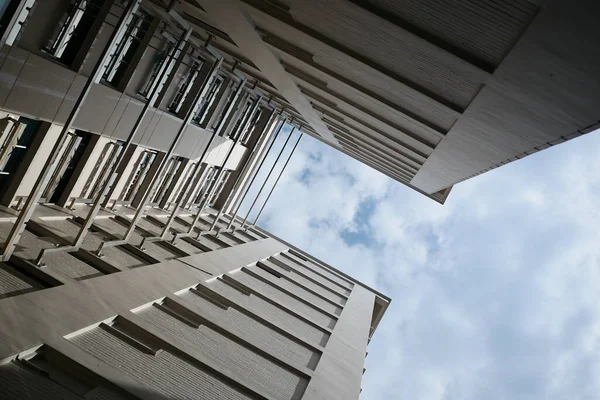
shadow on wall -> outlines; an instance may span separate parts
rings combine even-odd
[[[61,400],[132,400],[136,399],[151,400],[188,400],[192,398],[204,400],[229,399],[254,399],[258,397],[244,391],[241,387],[238,391],[231,386],[229,391],[216,388],[200,376],[195,381],[189,380],[183,380],[179,382],[167,378],[164,382],[156,382],[157,386],[164,388],[164,392],[173,392],[173,394],[165,394],[147,387],[124,385],[122,389],[107,382],[88,371],[79,371],[76,379],[52,368],[42,359],[35,358],[28,360],[16,360],[0,366],[0,386],[1,390],[0,399],[5,400],[38,400],[42,399]],[[304,390],[294,393],[293,399],[300,399]],[[139,371],[132,371],[131,376],[137,372],[143,374],[144,366],[140,365]]]

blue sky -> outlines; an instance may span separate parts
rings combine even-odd
[[[538,153],[456,185],[444,206],[436,203],[306,135],[260,219],[259,225],[391,297],[393,301],[369,346],[361,399],[461,400],[530,399],[597,399],[600,392],[600,183],[600,134],[596,132]]]

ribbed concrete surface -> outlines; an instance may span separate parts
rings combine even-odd
[[[208,327],[203,325],[196,329],[184,323],[170,315],[151,305],[138,313],[140,317],[162,330],[177,338],[198,351],[202,352],[211,358],[220,361],[235,373],[240,375],[252,382],[256,385],[272,391],[277,394],[277,398],[284,400],[291,400],[300,399],[308,381],[296,375]]]
[[[344,287],[350,289],[354,286],[354,284],[338,275],[330,270],[311,261],[307,261],[297,257],[294,253],[290,252],[286,252],[285,255],[292,259],[297,263],[304,266],[318,274],[320,274],[335,282]]]
[[[311,343],[324,345],[327,342],[329,335],[325,332],[301,320],[284,310],[256,296],[252,295],[247,296],[237,290],[222,282],[217,281],[210,285],[216,292],[237,303],[270,322],[279,326],[282,326],[298,335]]]
[[[321,284],[337,292],[347,295],[350,293],[350,290],[335,283],[319,274],[315,273],[313,269],[302,263],[298,261],[284,257],[280,255],[272,257],[283,263],[290,266],[291,268],[298,269],[303,273],[310,277]]]
[[[192,244],[187,242],[184,240],[179,239],[175,244],[176,247],[187,253],[191,255],[202,253],[203,251],[197,247]]]
[[[67,276],[76,280],[83,280],[105,275],[103,273],[84,262],[78,259],[66,252],[57,252],[55,253],[51,253],[44,256],[43,261],[47,266],[47,268],[52,268],[61,272]]]
[[[237,400],[252,399],[253,397],[242,393],[209,373],[167,351],[163,351],[155,355],[151,355],[141,351],[122,340],[100,328],[96,328],[72,338],[72,342],[99,359],[142,382],[147,388],[170,399],[227,400]]]
[[[201,218],[200,218],[196,226],[197,227],[201,228],[203,230],[207,230],[210,228],[210,224],[206,221],[205,221]],[[177,217],[180,219],[186,222],[188,224],[186,225],[181,224],[187,228],[188,228],[192,221],[193,223],[194,217],[192,216],[185,216],[183,217]]]
[[[296,299],[276,288],[255,278],[244,272],[241,271],[231,275],[236,281],[240,282],[256,291],[269,299],[277,301],[280,304],[292,310],[325,328],[332,328],[335,324],[335,319],[304,303]]]
[[[227,238],[237,245],[237,244],[241,244],[246,243],[253,240],[249,240],[248,238],[242,237],[241,236],[229,233],[222,233],[224,234],[220,234],[219,237],[225,237]]]
[[[112,265],[122,268],[135,268],[148,265],[148,262],[140,259],[121,247],[117,246],[115,247],[108,247],[103,249],[102,252],[104,256],[103,260]],[[83,248],[89,251],[96,251],[103,240],[101,235],[95,234],[89,232],[84,241]]]
[[[174,259],[179,255],[175,253],[162,246],[157,242],[146,242],[144,245],[144,251],[153,257],[162,261]]]
[[[442,0],[430,0],[425,2],[417,0],[368,0],[367,2],[429,33],[491,64],[498,65],[506,53],[512,46],[522,30],[536,13],[537,7],[533,2],[516,0],[465,0],[450,2]]]
[[[0,263],[0,299],[30,292],[40,289],[41,286],[22,274],[11,266],[4,263]]]
[[[238,240],[234,239],[230,236],[222,234],[218,234],[220,235],[215,236],[215,238],[225,243],[229,246],[235,246],[241,243]]]
[[[263,262],[280,273],[282,274],[286,274],[292,279],[299,284],[311,290],[316,292],[325,297],[341,305],[345,304],[345,298],[339,294],[339,291],[329,290],[317,284],[312,280],[308,279],[293,269],[289,271],[272,262],[268,260],[263,261]]]
[[[116,221],[112,218],[96,219],[93,224],[112,234],[120,238],[124,236],[128,228],[122,224]],[[142,235],[138,230],[134,230],[131,235],[129,242],[134,245],[139,245],[143,239],[144,236],[150,236],[148,235]]]
[[[19,242],[15,249],[14,255],[26,259],[34,259],[38,254],[40,249],[53,247],[53,242],[39,239],[40,238],[26,230],[23,233]],[[9,235],[13,225],[12,223],[0,223],[0,239],[1,237],[3,242]]]
[[[308,301],[312,304],[332,314],[339,315],[342,310],[342,306],[334,304],[304,289],[298,285],[284,278],[280,278],[256,266],[247,267],[249,270],[280,288],[284,289],[297,296]]]
[[[149,264],[139,259],[127,251],[117,246],[118,247],[110,247],[103,249],[103,261],[115,266],[122,268],[134,268]],[[46,228],[59,236],[67,238],[74,239],[78,233],[80,226],[68,218],[64,220],[56,220],[40,221],[39,223]],[[104,235],[89,231],[85,237],[82,245],[82,249],[90,251],[95,251],[99,247],[103,240]]]
[[[80,260],[65,252],[58,252],[45,255],[43,261],[47,268],[51,268],[59,271],[65,275],[76,280],[81,280],[103,275],[101,272]],[[57,241],[52,238],[40,238],[25,229],[15,250],[14,255],[26,260],[33,261],[38,257],[40,250],[48,248],[52,248]],[[8,237],[12,224],[3,222],[0,226],[0,237]]]
[[[240,238],[241,239],[245,240],[245,242],[253,241],[258,239],[249,232],[243,231],[236,231],[234,234],[235,236]]]
[[[42,399],[49,400],[125,400],[125,397],[106,388],[100,387],[93,389],[84,396],[79,396],[70,390],[53,381],[48,377],[30,369],[12,362],[0,366],[0,398],[3,400],[38,400]]]
[[[217,250],[226,247],[228,247],[219,242],[221,241],[217,241],[213,238],[207,235],[203,236],[200,236],[197,240],[195,236],[194,235],[194,239],[213,250]]]
[[[182,294],[181,297],[199,307],[205,312],[223,320],[226,325],[232,325],[237,327],[258,342],[261,343],[283,358],[308,367],[314,369],[318,357],[318,353],[279,333],[232,307],[228,307],[226,311],[200,296],[188,291]]]

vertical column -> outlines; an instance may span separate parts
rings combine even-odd
[[[241,228],[243,229],[253,208],[256,204],[276,166],[288,143],[292,136],[296,128],[295,125],[290,132],[288,136],[276,158],[264,181],[259,190],[255,198],[247,212],[247,213],[242,223]],[[258,169],[256,175],[258,175]],[[274,144],[275,138],[273,142]]]
[[[301,134],[289,155],[280,172],[268,195],[254,220],[251,227],[255,226],[271,196],[273,193],[286,168],[294,153],[301,139],[303,134]]]
[[[360,394],[364,363],[369,337],[371,320],[375,302],[375,294],[359,285],[355,285],[334,328],[332,333],[303,397],[303,400],[345,400],[358,399]]]
[[[250,187],[256,178],[258,170],[266,160],[267,155],[274,143],[279,133],[283,128],[286,121],[279,118],[273,118],[265,122],[264,125],[260,125],[261,129],[268,129],[268,133],[257,141],[254,152],[247,162],[247,168],[243,171],[243,175],[239,180],[237,186],[233,188],[234,192],[230,202],[230,206],[223,212],[232,212],[232,217],[236,215]],[[270,140],[271,144],[267,145]]]
[[[171,181],[170,184],[165,193],[160,200],[158,207],[164,209],[168,208],[172,201],[173,196],[177,195],[176,189],[180,188],[182,184],[186,184],[183,182],[187,176],[186,173],[190,163],[190,159],[184,159],[181,163],[175,172],[175,175]]]
[[[268,128],[271,124],[275,122],[275,110],[272,109],[268,110],[264,110],[249,139],[246,145],[248,149],[238,164],[242,167],[232,172],[232,175],[223,189],[222,194],[212,207],[221,210],[226,204],[226,199],[230,197],[229,206],[233,205],[235,199],[239,197],[239,192],[245,181],[260,151],[270,135]],[[223,209],[223,212],[227,213],[228,209]]]
[[[128,64],[128,65],[124,72],[122,77],[120,78],[116,87],[118,91],[124,92],[129,84],[134,73],[139,66],[138,65],[150,43],[152,38],[158,30],[161,24],[161,19],[154,17],[148,27],[148,29],[145,33],[139,45]]]
[[[101,135],[92,135],[88,143],[87,143],[83,154],[80,160],[74,170],[62,193],[56,202],[57,206],[65,207],[70,197],[80,197],[74,191],[80,178],[84,177],[83,172],[89,169],[88,163],[95,163],[98,159],[92,155],[95,153],[100,153],[100,147],[106,144],[106,142],[101,140]],[[79,189],[83,189],[83,185],[79,188]],[[95,171],[86,171],[90,173]]]
[[[89,77],[75,103],[48,158],[48,160],[41,169],[38,177],[26,201],[22,211],[19,215],[6,241],[3,249],[2,260],[8,262],[25,228],[25,224],[29,221],[38,203],[46,182],[49,177],[53,163],[61,150],[63,144],[69,134],[69,131],[78,115],[82,105],[94,84],[99,82],[110,58],[110,52],[119,37],[125,33],[127,25],[139,4],[139,0],[130,0],[125,11],[121,17],[117,27],[112,34],[108,44],[105,47],[99,61],[95,65],[93,72]]]
[[[162,166],[164,158],[166,157],[166,153],[160,151],[156,156],[151,166],[149,171],[146,175],[140,187],[132,201],[131,206],[135,208],[139,207],[147,191],[151,190],[150,187],[158,177],[160,173],[160,167]],[[168,160],[165,161],[168,162]]]

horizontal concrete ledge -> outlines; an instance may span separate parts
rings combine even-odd
[[[0,300],[0,360],[8,358],[20,352],[45,343],[46,339],[54,335],[64,336],[86,327],[195,285],[213,277],[244,266],[288,248],[274,239],[264,239],[236,246],[183,258],[179,260],[173,260],[106,275]]]

